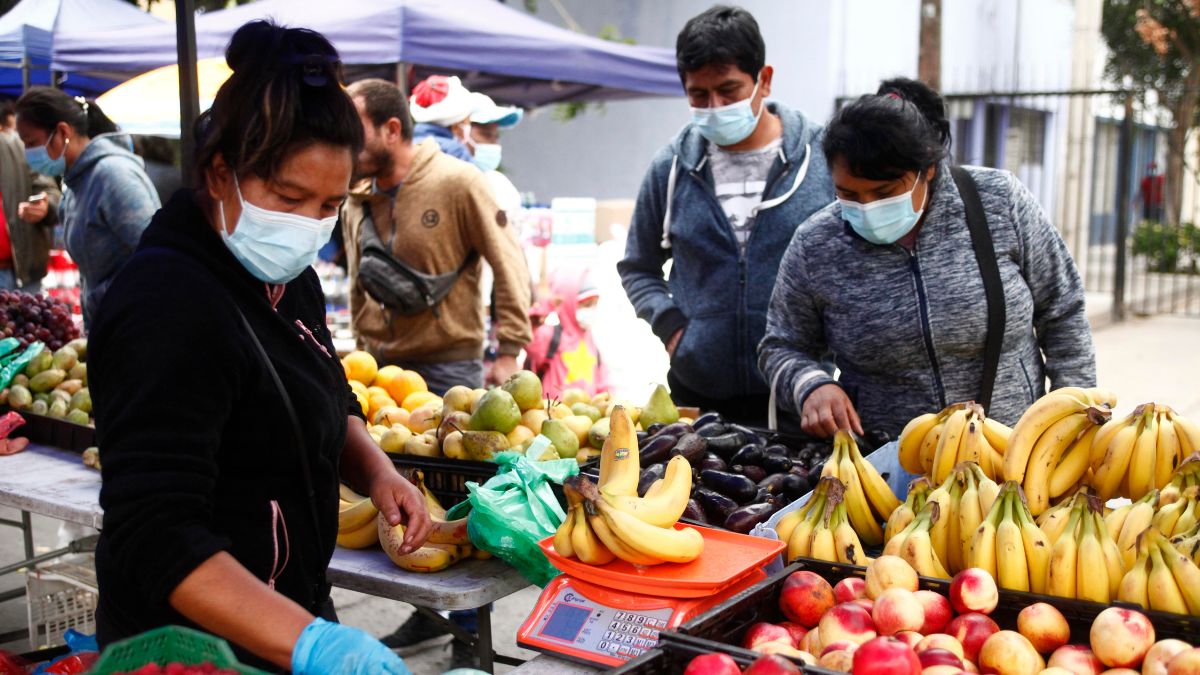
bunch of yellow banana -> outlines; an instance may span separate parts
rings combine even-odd
[[[345,485],[340,485],[337,544],[345,548],[358,549],[371,547],[378,543],[377,530],[375,520],[379,512],[369,497],[359,495]]]
[[[931,497],[908,526],[885,544],[883,551],[884,555],[896,555],[907,561],[919,575],[932,577],[949,579],[950,575],[935,551],[931,536],[931,531],[941,518],[941,504],[935,498]]]
[[[553,540],[555,551],[565,557],[575,557],[587,564],[603,565],[617,558],[636,565],[654,565],[666,562],[691,562],[703,551],[703,537],[693,528],[674,529],[688,502],[692,485],[692,468],[683,456],[672,457],[663,476],[640,498],[636,492],[640,473],[636,433],[633,422],[624,408],[616,406],[610,418],[610,433],[601,451],[600,473],[597,485],[580,475],[564,484],[564,492],[568,500],[568,516],[556,531]]]
[[[1115,398],[1103,390],[1068,387],[1052,391],[1036,401],[1022,416],[1014,428],[1004,460],[1003,475],[1005,480],[1014,480],[1022,484],[1031,513],[1036,517],[1049,508],[1051,498],[1065,494],[1074,487],[1086,473],[1091,457],[1092,442],[1099,432],[1100,426],[1109,420]]]
[[[827,561],[858,565],[866,565],[870,560],[865,553],[861,542],[850,521],[844,499],[846,488],[841,481],[831,476],[821,478],[809,501],[800,509],[791,513],[800,514],[799,520],[792,518],[785,524],[781,518],[782,529],[787,535],[788,550],[788,561],[803,557]],[[777,525],[777,534],[783,534]]]
[[[1106,527],[1111,537],[1116,541],[1122,556],[1123,566],[1127,569],[1131,568],[1137,556],[1137,538],[1152,522],[1155,515],[1155,504],[1158,498],[1158,490],[1152,490],[1141,499],[1124,505],[1113,510],[1104,517]]]
[[[1120,551],[1102,518],[1102,503],[1096,496],[1078,492],[1073,501],[1070,518],[1064,531],[1052,545],[1045,589],[1046,594],[1092,601],[1108,604],[1116,596],[1125,571]]]
[[[1176,535],[1170,538],[1170,542],[1177,550],[1185,555],[1198,565],[1200,565],[1200,523],[1198,523],[1190,530]]]
[[[941,484],[957,464],[966,461],[978,463],[989,478],[998,479],[1011,432],[1004,424],[986,417],[982,406],[970,401],[950,405],[938,413],[926,413],[911,420],[902,431],[898,441],[900,465],[909,473],[929,475],[935,484]]]
[[[1192,559],[1172,546],[1157,528],[1150,527],[1138,536],[1138,555],[1133,565],[1123,577],[1116,596],[1118,600],[1136,603],[1147,609],[1183,614],[1200,615],[1200,569]]]
[[[987,515],[972,535],[966,560],[966,567],[978,567],[988,571],[1002,588],[1040,593],[1045,592],[1047,575],[1051,554],[1051,547],[1044,533],[1036,524],[1022,496],[1020,486],[1014,481],[1007,481],[1000,488],[999,494]]]
[[[873,465],[864,458],[850,433],[840,429],[835,435],[832,454],[823,466],[822,477],[831,476],[838,478],[845,486],[845,503],[851,524],[864,543],[873,546],[881,545],[884,541],[882,524],[901,503]]]
[[[381,512],[377,517],[378,540],[388,557],[399,567],[408,571],[424,573],[438,572],[473,554],[473,548],[469,543],[460,545],[435,543],[428,541],[421,547],[404,555],[400,553],[405,531],[405,525],[390,526]]]
[[[929,494],[933,489],[932,485],[927,477],[921,476],[909,482],[906,499],[888,518],[884,528],[884,540],[888,541],[910,524],[926,502]]]
[[[841,482],[821,478],[804,504],[782,516],[776,525],[776,533],[779,540],[788,544],[787,560],[790,561],[801,555],[808,555],[813,531],[816,526],[816,521],[823,515],[828,496],[828,489],[835,483],[842,487]]]
[[[1180,499],[1184,490],[1190,486],[1200,485],[1200,452],[1194,452],[1183,460],[1172,474],[1166,486],[1162,486],[1159,493],[1158,507],[1161,508]]]
[[[1117,494],[1137,501],[1154,488],[1165,488],[1171,483],[1173,473],[1200,444],[1200,429],[1191,421],[1179,415],[1168,406],[1147,403],[1137,407],[1128,417],[1108,422],[1097,434],[1091,452],[1092,482],[1099,496],[1106,500]],[[1173,498],[1177,493],[1170,491],[1165,495],[1167,499]]]
[[[1170,537],[1187,532],[1194,528],[1200,520],[1200,486],[1193,486],[1184,490],[1180,499],[1160,508],[1154,515],[1151,523],[1166,537]]]
[[[1072,508],[1075,503],[1076,496],[1082,494],[1086,499],[1086,495],[1091,494],[1091,488],[1085,484],[1081,484],[1072,492],[1062,497],[1049,508],[1036,517],[1036,522],[1046,535],[1052,545],[1066,529],[1070,518]],[[1113,534],[1115,540],[1117,535]]]
[[[979,465],[973,462],[964,462],[956,466],[934,498],[940,502],[942,522],[934,526],[932,534],[935,551],[952,574],[972,566],[969,562],[973,537],[987,514],[991,511],[1000,492],[1000,486],[985,475]],[[944,493],[946,498],[939,498]]]

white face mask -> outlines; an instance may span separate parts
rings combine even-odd
[[[585,330],[590,329],[594,324],[596,317],[596,307],[581,307],[576,309],[576,320],[580,327]]]
[[[273,211],[256,206],[244,200],[235,176],[235,187],[242,210],[233,233],[227,231],[223,203],[219,208],[222,238],[234,257],[256,278],[269,284],[284,284],[294,279],[315,261],[319,250],[330,238],[337,221],[336,215],[321,220],[289,213]]]

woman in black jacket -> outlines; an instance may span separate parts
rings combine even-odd
[[[408,673],[399,658],[366,633],[315,617],[333,617],[325,571],[335,546],[339,480],[370,496],[391,524],[406,523],[405,549],[420,547],[430,527],[422,498],[370,439],[325,326],[324,298],[311,263],[330,233],[363,137],[357,112],[340,85],[340,62],[331,44],[317,33],[254,21],[236,32],[225,55],[233,73],[197,126],[200,189],[179,191],[153,219],[136,252],[110,289],[91,334],[90,351],[98,435],[104,456],[101,502],[106,518],[96,556],[99,582],[98,635],[102,645],[165,624],[193,624],[230,640],[257,665],[310,673]]]

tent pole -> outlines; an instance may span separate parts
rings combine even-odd
[[[176,0],[176,24],[180,103],[180,118],[181,160],[182,178],[185,185],[192,185],[194,181],[193,163],[195,154],[195,140],[192,131],[195,121],[199,115],[198,85],[196,55],[196,41],[194,19],[194,0]]]
[[[407,87],[406,66],[405,62],[396,62],[395,77],[396,83],[402,95],[407,99],[409,93]]]
[[[21,69],[22,87],[22,94],[30,89],[30,60],[26,50],[22,49]]]

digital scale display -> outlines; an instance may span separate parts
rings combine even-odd
[[[533,634],[543,641],[620,660],[631,659],[654,647],[658,641],[659,631],[666,630],[673,610],[669,607],[636,612],[620,610],[594,602],[568,586],[563,586],[558,592],[545,612],[538,616]]]
[[[584,624],[591,614],[590,608],[560,604],[547,621],[541,632],[541,635],[569,642],[573,642],[578,636]]]

